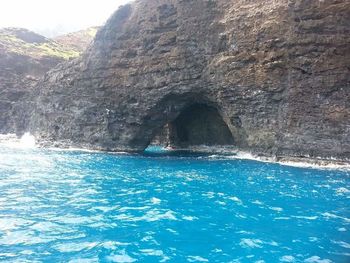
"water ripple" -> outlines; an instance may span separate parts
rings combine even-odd
[[[229,159],[218,156],[183,157],[172,156],[158,157],[44,150],[38,149],[15,149],[0,147],[0,261],[9,262],[184,262],[301,262],[311,263],[346,262],[350,260],[350,206],[349,202],[350,176],[348,171],[297,168],[248,160]]]

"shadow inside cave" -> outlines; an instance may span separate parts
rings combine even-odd
[[[175,149],[190,149],[194,147],[205,146],[230,146],[234,145],[234,139],[230,130],[216,108],[205,104],[196,103],[187,107],[172,121],[165,124],[154,137],[150,144],[151,145],[158,145]]]

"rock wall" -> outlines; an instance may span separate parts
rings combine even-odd
[[[0,30],[0,134],[12,133],[17,132],[19,135],[27,130],[28,110],[34,99],[32,95],[33,91],[33,87],[42,76],[48,71],[60,63],[77,56],[86,49],[87,45],[91,42],[94,29],[89,29],[66,35],[59,37],[55,41],[22,28],[4,28]]]
[[[50,69],[59,63],[64,61],[63,57],[50,54],[47,52],[54,50],[61,51],[65,56],[67,51],[62,49],[58,44],[54,45],[52,41],[42,36],[28,30],[17,28],[5,28],[0,30],[0,134],[18,131],[25,128],[19,118],[25,110],[27,103],[26,99],[28,94],[32,93],[34,84]]]
[[[142,151],[164,125],[173,121],[189,106],[200,103],[216,109],[231,132],[235,145],[241,149],[269,155],[288,156],[334,157],[338,159],[349,159],[350,153],[350,2],[346,0],[263,0],[259,1],[243,0],[139,0],[120,8],[98,32],[93,44],[82,57],[58,67],[49,73],[38,86],[34,95],[36,102],[31,112],[30,129],[43,144],[66,146],[76,146],[107,150]]]
[[[55,41],[79,53],[82,53],[88,47],[92,40],[95,36],[99,27],[89,27],[89,28],[75,32],[62,35],[53,38],[54,40]]]

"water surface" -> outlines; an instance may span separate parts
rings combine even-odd
[[[217,156],[181,154],[147,153],[143,155],[123,155],[31,149],[17,149],[0,147],[0,261],[9,262],[258,262],[290,262],[325,263],[332,262],[343,263],[350,262],[350,174],[346,171],[297,168],[248,160],[240,160]]]

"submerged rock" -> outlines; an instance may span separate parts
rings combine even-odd
[[[350,2],[345,0],[318,1],[314,0],[249,1],[245,0],[196,0],[192,1],[172,0],[139,0],[119,8],[98,32],[92,46],[79,58],[57,67],[48,73],[37,87],[34,94],[35,104],[31,109],[30,130],[39,140],[48,144],[58,143],[64,146],[76,146],[107,150],[142,151],[165,125],[177,123],[182,113],[193,105],[199,104],[216,111],[221,118],[222,125],[215,125],[213,143],[228,128],[232,137],[230,141],[239,148],[268,155],[289,156],[333,157],[344,160],[350,157]],[[201,122],[195,125],[199,130],[209,126]]]

